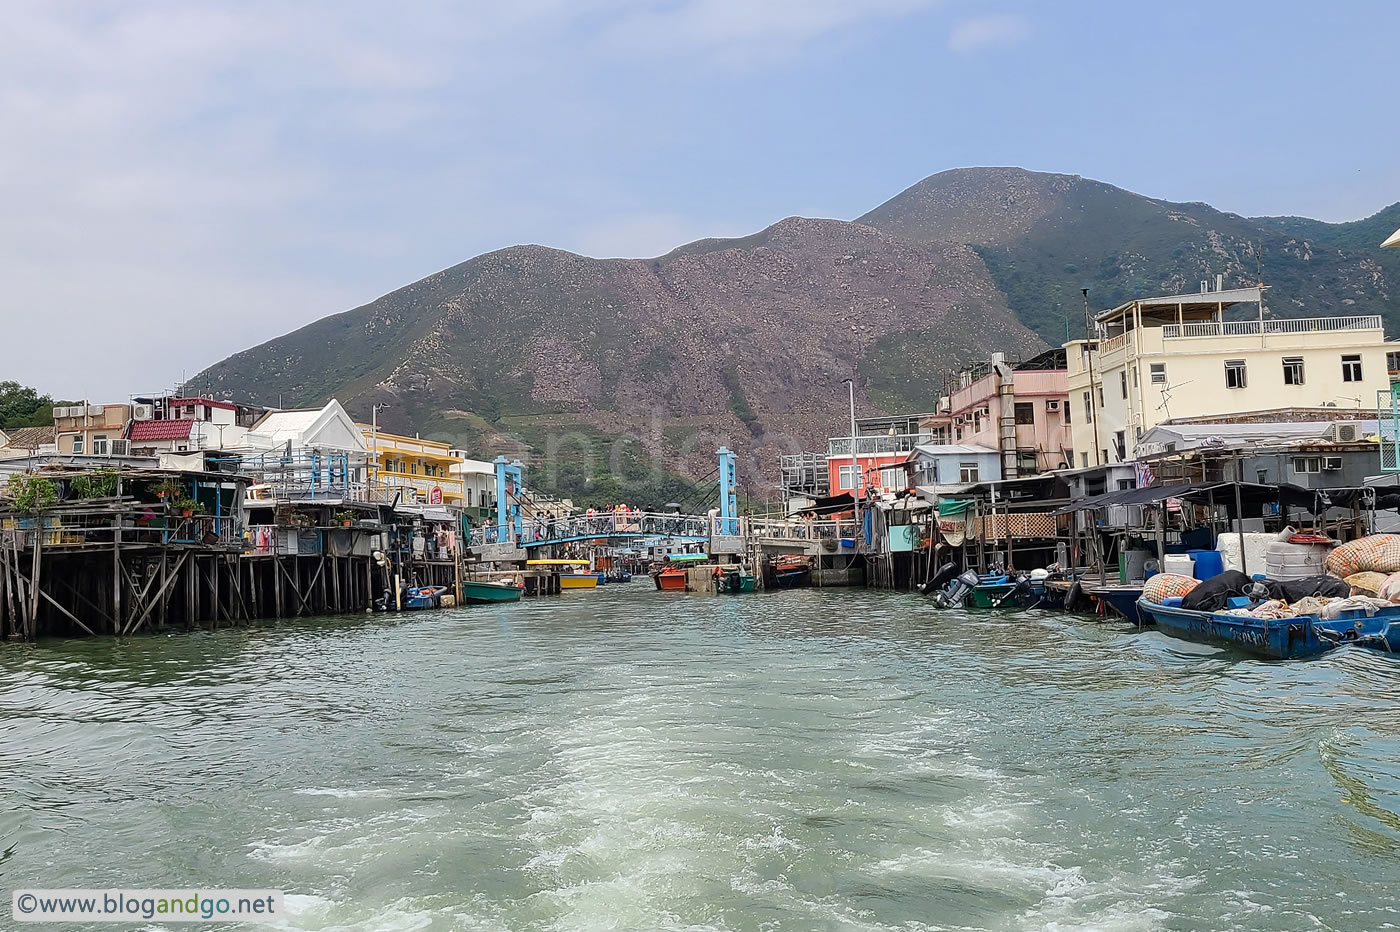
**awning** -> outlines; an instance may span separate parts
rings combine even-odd
[[[975,502],[970,500],[943,500],[938,503],[938,515],[943,516],[958,515],[970,510],[975,506]]]
[[[1398,230],[1388,238],[1381,244],[1382,248],[1400,248],[1400,230]]]
[[[839,495],[816,499],[813,505],[793,512],[794,515],[830,515],[854,509],[854,500],[850,492]]]
[[[1254,483],[1217,482],[1213,483],[1189,483],[1138,488],[1111,492],[1078,500],[1055,510],[1056,515],[1117,505],[1141,505],[1156,504],[1169,499],[1178,499],[1196,504],[1223,504],[1233,506],[1237,486],[1241,504],[1279,503],[1292,506],[1311,507],[1321,499],[1326,501],[1326,495],[1317,490],[1310,490],[1290,484],[1271,485]]]

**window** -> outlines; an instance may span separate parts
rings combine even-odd
[[[1386,354],[1387,370],[1392,373],[1400,372],[1400,352],[1391,351]]]
[[[1089,465],[1087,452],[1081,452],[1081,466],[1086,469]]]
[[[81,455],[84,451],[84,436],[80,434],[73,437],[73,445],[72,450],[73,454]]]
[[[1139,369],[1135,366],[1132,370],[1132,383],[1134,388],[1138,387],[1139,383]]]
[[[978,463],[974,462],[959,462],[959,479],[960,483],[965,484],[975,483],[979,481],[979,474]]]
[[[1093,420],[1093,410],[1091,396],[1090,392],[1086,391],[1083,394],[1083,401],[1085,412],[1085,421],[1091,423]]]
[[[1283,372],[1283,380],[1285,385],[1304,385],[1304,357],[1292,356],[1282,358]]]
[[[1246,360],[1226,360],[1224,364],[1225,370],[1225,382],[1227,389],[1242,389],[1246,387]]]
[[[1062,403],[1063,417],[1063,423],[1067,425],[1071,423],[1071,411],[1072,405],[1067,397]]]
[[[1018,450],[1017,455],[1017,466],[1019,474],[1023,476],[1035,475],[1039,470],[1038,456],[1036,450]]]
[[[1126,370],[1122,370],[1120,373],[1120,386],[1121,396],[1124,400],[1128,398],[1128,379]]]
[[[1097,387],[1098,403],[1099,407],[1104,407],[1105,404],[1103,387],[1101,384]]]
[[[960,426],[955,428],[955,437],[956,441],[961,441],[963,438],[963,428]]]
[[[107,456],[107,434],[92,434],[92,456]]]
[[[1126,460],[1126,436],[1125,431],[1120,430],[1115,433],[1115,445],[1117,456],[1120,463]]]
[[[1316,456],[1311,456],[1307,457],[1293,457],[1293,471],[1298,474],[1313,474],[1321,472],[1321,458]]]
[[[1109,451],[1106,449],[1101,449],[1101,463],[1105,465],[1110,462],[1109,455]]]
[[[1258,484],[1268,484],[1268,473],[1266,469],[1259,469],[1255,471]]]
[[[879,475],[880,486],[883,490],[890,491],[903,489],[907,487],[907,480],[905,470],[898,468],[882,469]]]
[[[1033,402],[1015,402],[1014,407],[1015,423],[1019,425],[1030,425],[1035,423],[1035,406]]]
[[[1352,354],[1341,356],[1343,380],[1346,382],[1358,382],[1362,381],[1362,375],[1361,358],[1359,354]]]
[[[1165,384],[1167,380],[1165,363],[1150,363],[1150,382],[1156,384]]]
[[[848,464],[839,467],[838,472],[838,488],[842,490],[849,491],[854,490],[855,466]]]

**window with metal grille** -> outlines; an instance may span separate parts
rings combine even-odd
[[[1167,380],[1165,363],[1152,363],[1150,366],[1150,382],[1157,384],[1165,384]]]

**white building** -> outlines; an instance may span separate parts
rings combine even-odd
[[[1291,407],[1335,406],[1341,409],[1375,411],[1378,392],[1389,389],[1387,345],[1380,316],[1352,316],[1276,319],[1263,317],[1260,288],[1254,287],[1136,300],[1098,314],[1094,323],[1096,339],[1066,342],[1074,465],[1081,467],[1133,461],[1143,434],[1165,420]],[[1250,304],[1255,312],[1246,320],[1230,311]]]

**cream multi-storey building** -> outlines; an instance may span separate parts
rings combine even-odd
[[[1232,319],[1231,307],[1261,303],[1261,288],[1254,287],[1134,300],[1096,315],[1095,339],[1066,342],[1074,465],[1082,467],[1133,461],[1142,433],[1171,418],[1224,415],[1275,408],[1332,405],[1375,412],[1378,392],[1390,389],[1387,351],[1397,347],[1386,343],[1380,316],[1351,316],[1275,319],[1258,312],[1250,319]]]

